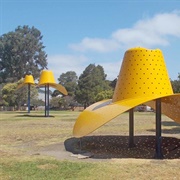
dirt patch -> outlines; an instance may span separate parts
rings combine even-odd
[[[74,154],[81,153],[90,152],[88,153],[93,154],[92,158],[97,159],[102,159],[123,158],[129,158],[150,159],[154,159],[156,154],[155,151],[156,153],[155,141],[156,141],[154,136],[135,136],[134,139],[134,145],[130,149],[129,144],[129,137],[127,136],[87,136],[89,137],[84,137],[80,139],[72,138],[66,140],[64,144],[67,151],[74,153]],[[162,149],[163,159],[180,159],[180,139],[179,139],[172,137],[162,137]]]
[[[57,159],[67,159],[72,160],[77,158],[82,159],[89,158],[89,160],[97,160],[120,159],[125,158],[129,159],[133,158],[138,159],[155,159],[156,152],[155,141],[155,136],[134,136],[134,146],[130,148],[129,145],[129,136],[88,136],[81,138],[70,138],[65,140],[64,144],[62,143],[55,144],[46,146],[38,150],[38,153],[42,155],[46,155],[55,157]],[[180,159],[180,139],[173,137],[162,137],[162,149],[163,159]]]

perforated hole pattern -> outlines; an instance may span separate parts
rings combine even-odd
[[[161,51],[162,50],[150,50],[142,48],[134,48],[127,51],[126,51],[118,78],[118,81],[115,90],[113,98],[113,102],[129,98],[133,98],[143,96],[162,95],[173,94],[172,88],[171,85],[166,67],[163,55]]]

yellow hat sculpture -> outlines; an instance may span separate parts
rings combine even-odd
[[[81,113],[77,119],[73,131],[73,135],[76,137],[81,137],[87,135],[122,113],[135,107],[141,104],[145,104],[155,109],[155,100],[161,98],[162,113],[179,123],[180,123],[180,94],[174,94],[173,92],[162,52],[159,49],[151,50],[139,47],[137,48],[133,48],[126,51],[124,57],[116,86],[112,100],[106,100],[98,102],[90,106]]]
[[[28,85],[28,104],[27,102],[28,106],[28,113],[30,113],[30,87],[31,85],[35,85],[34,79],[32,75],[26,75],[24,79],[23,83],[19,84],[16,89],[17,90],[23,87],[24,86]]]
[[[35,85],[34,79],[32,75],[26,75],[23,81],[23,83],[19,84],[17,87],[17,89],[19,89],[24,86],[30,84],[31,85]]]
[[[43,70],[41,73],[38,85],[39,87],[47,85],[49,85],[49,86],[54,88],[60,91],[62,94],[67,95],[68,93],[66,89],[61,84],[57,84],[55,81],[54,76],[52,71],[48,70]]]
[[[45,116],[49,116],[49,87],[55,88],[56,89],[62,93],[62,94],[67,95],[68,93],[66,89],[62,85],[58,84],[56,84],[54,77],[53,72],[49,70],[43,70],[41,73],[38,85],[40,87],[44,86],[45,88]]]

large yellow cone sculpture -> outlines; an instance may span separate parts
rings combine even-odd
[[[26,85],[28,85],[28,104],[27,102],[28,106],[28,113],[30,113],[30,87],[31,85],[35,85],[34,79],[32,75],[26,75],[22,84],[19,84],[16,89],[18,90],[19,89]]]
[[[45,86],[45,116],[49,116],[49,87],[52,87],[56,89],[62,93],[62,94],[67,95],[68,93],[66,89],[62,85],[58,84],[56,84],[54,77],[53,72],[49,70],[43,70],[41,73],[38,85],[40,87]]]
[[[162,113],[179,123],[180,123],[180,94],[174,94],[171,85],[162,52],[158,49],[154,50],[151,50],[143,48],[132,48],[125,52],[123,61],[114,93],[112,100],[107,100],[96,103],[90,106],[81,113],[77,119],[73,131],[73,135],[76,137],[81,137],[87,135],[122,113],[133,108],[138,105],[142,104],[146,104],[155,109],[155,100],[161,98]]]

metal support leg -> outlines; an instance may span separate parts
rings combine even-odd
[[[46,93],[47,89],[45,84],[45,118],[47,115],[47,91]]]
[[[135,146],[134,141],[134,111],[135,110],[131,109],[129,111],[129,148],[131,148]]]
[[[162,146],[161,148],[162,144],[161,129],[161,99],[157,99],[156,102],[156,147],[155,158],[160,159],[164,158],[163,157],[162,150]]]
[[[49,84],[47,84],[47,117],[49,117]]]
[[[79,139],[80,148],[80,152],[82,152],[82,138]]]
[[[30,113],[30,84],[28,84],[28,113]]]

